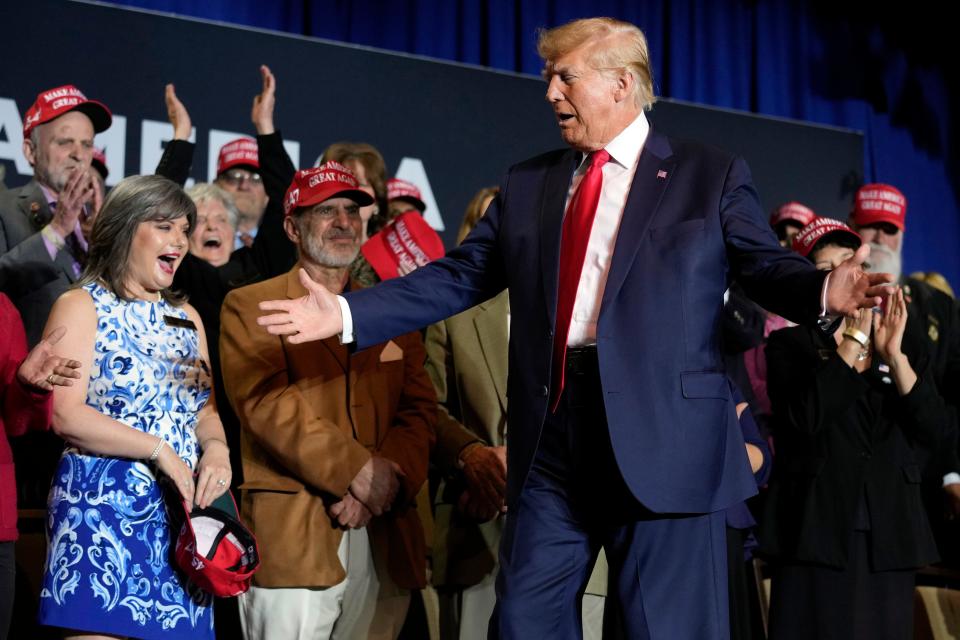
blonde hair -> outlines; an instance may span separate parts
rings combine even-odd
[[[653,88],[653,76],[646,39],[642,31],[633,24],[607,17],[576,20],[556,28],[539,30],[537,48],[539,56],[548,64],[587,44],[595,45],[587,60],[590,66],[599,71],[616,71],[624,69],[630,72],[634,79],[634,99],[638,107],[649,111],[656,99]]]
[[[485,200],[496,196],[499,192],[499,187],[485,187],[479,190],[473,197],[468,205],[462,222],[457,235],[457,245],[461,244],[466,237],[473,229],[485,213],[486,208],[482,206]]]

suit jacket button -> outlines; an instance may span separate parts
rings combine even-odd
[[[544,397],[548,396],[549,391],[547,386],[543,385],[542,385],[539,390],[542,397]]]

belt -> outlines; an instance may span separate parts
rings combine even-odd
[[[594,373],[598,371],[598,360],[597,349],[595,345],[579,347],[568,347],[566,351],[566,357],[565,366],[567,374],[577,374]]]

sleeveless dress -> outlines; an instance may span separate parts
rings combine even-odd
[[[173,565],[175,534],[168,512],[170,499],[179,500],[174,487],[158,485],[160,473],[142,461],[86,453],[67,444],[60,459],[48,498],[47,547],[39,614],[40,624],[147,639],[213,638],[212,597],[188,581]],[[98,318],[93,360],[86,403],[94,409],[126,425],[163,438],[190,468],[196,468],[200,451],[195,433],[197,414],[211,394],[211,375],[199,352],[198,331],[169,323],[163,316],[186,319],[186,312],[165,302],[123,301],[97,283],[84,286],[94,300]]]

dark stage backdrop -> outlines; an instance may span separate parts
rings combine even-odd
[[[197,180],[211,179],[218,146],[237,135],[254,133],[248,117],[253,96],[259,91],[258,65],[268,63],[278,79],[276,121],[298,166],[311,166],[327,144],[339,140],[370,141],[383,152],[390,172],[412,180],[427,192],[427,218],[451,245],[466,203],[479,187],[497,183],[509,164],[562,145],[539,78],[317,40],[92,4],[39,0],[29,3],[5,3],[0,10],[0,25],[42,25],[44,46],[37,46],[37,31],[29,28],[10,28],[0,44],[4,64],[0,68],[0,159],[5,168],[7,187],[28,181],[30,171],[20,152],[22,115],[38,91],[69,83],[109,105],[115,114],[114,126],[97,140],[106,150],[113,184],[123,175],[153,172],[165,141],[172,135],[163,103],[164,84],[173,81],[194,122],[197,148],[192,176]],[[746,156],[767,209],[790,198],[805,201],[821,213],[845,218],[852,189],[862,180],[863,137],[854,132],[663,100],[650,115],[655,127],[671,135],[700,139]]]

